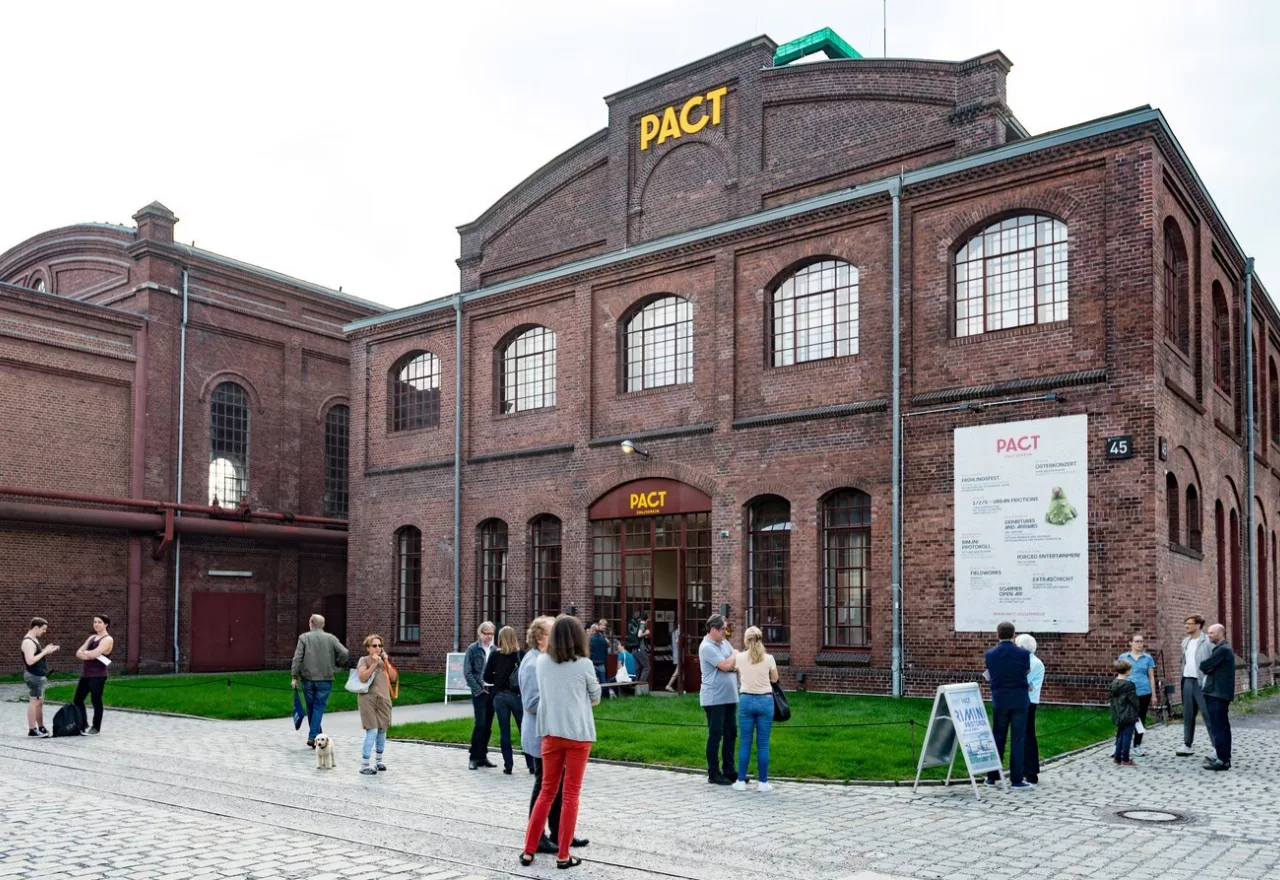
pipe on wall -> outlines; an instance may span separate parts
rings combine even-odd
[[[1245,333],[1245,396],[1247,412],[1246,419],[1246,525],[1248,537],[1246,547],[1246,568],[1248,575],[1248,622],[1246,655],[1248,660],[1249,690],[1256,695],[1258,684],[1258,596],[1256,532],[1254,509],[1255,485],[1254,397],[1255,391],[1252,304],[1253,257],[1247,257],[1245,261],[1245,292],[1244,297]],[[1267,425],[1259,425],[1259,434],[1267,430]],[[1233,614],[1241,613],[1241,608],[1232,609]]]
[[[460,651],[461,625],[461,562],[460,555],[461,533],[461,487],[462,397],[462,372],[463,354],[462,335],[463,327],[462,296],[460,292],[455,299],[456,320],[455,325],[456,348],[455,365],[454,486],[454,535],[453,558],[454,611],[453,630],[453,652]]]
[[[892,203],[892,393],[891,417],[892,425],[891,461],[892,479],[891,504],[891,591],[892,613],[891,657],[892,694],[896,697],[904,695],[902,644],[903,640],[902,625],[902,466],[901,365],[901,332],[900,269],[901,257],[900,220],[902,180],[901,176],[889,186]]]
[[[133,387],[132,442],[131,447],[130,498],[142,499],[144,492],[147,416],[148,326],[145,322],[135,337],[135,373]],[[140,655],[142,575],[142,549],[140,536],[133,534],[128,537],[127,610],[127,639],[126,666],[131,671],[137,671]]]
[[[182,268],[182,312],[180,338],[178,391],[178,417],[176,455],[175,503],[180,505],[182,501],[183,479],[183,468],[185,445],[185,386],[186,350],[189,310],[189,267]],[[174,573],[172,627],[173,673],[180,671],[181,656],[179,626],[180,614],[181,566],[182,540],[180,535],[174,538]],[[181,516],[181,509],[175,511],[175,519]]]
[[[0,486],[0,494],[49,500],[68,501],[129,507],[152,511],[164,509],[200,514],[222,519],[242,521],[263,521],[333,527],[345,529],[348,524],[347,520],[269,511],[258,511],[141,499],[97,496],[89,494],[41,490],[18,487]]]

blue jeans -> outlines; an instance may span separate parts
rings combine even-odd
[[[371,729],[365,729],[365,734],[362,749],[362,757],[364,763],[367,767],[376,741],[376,753],[380,762],[385,749],[386,737],[386,729],[373,728]]]
[[[321,723],[332,689],[332,681],[315,681],[303,679],[301,685],[307,707],[309,728],[308,739],[313,741],[322,731]]]
[[[767,782],[770,756],[770,736],[774,713],[774,700],[772,694],[744,694],[740,694],[739,713],[738,781],[746,781],[752,743],[753,733],[756,739],[757,769],[759,781],[763,783]]]
[[[1132,723],[1128,724],[1117,727],[1117,732],[1113,759],[1119,761],[1129,761],[1131,756],[1130,754],[1131,746],[1135,731],[1136,725]]]
[[[500,733],[501,749],[506,769],[512,769],[514,758],[511,730],[511,722],[514,717],[517,732],[522,732],[523,714],[523,707],[520,694],[509,691],[501,691],[493,696],[494,712],[498,721]],[[528,769],[534,770],[533,758],[526,754],[525,761]]]

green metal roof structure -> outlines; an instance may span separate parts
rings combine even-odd
[[[829,58],[856,59],[863,57],[857,51],[832,30],[828,27],[805,36],[778,46],[775,51],[773,62],[774,67],[784,66],[804,57],[824,50]]]

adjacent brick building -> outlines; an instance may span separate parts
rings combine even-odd
[[[675,622],[694,638],[709,612],[727,604],[736,630],[758,623],[793,682],[815,690],[889,692],[892,660],[891,540],[894,232],[900,248],[903,469],[903,668],[908,692],[972,677],[992,634],[954,630],[953,434],[962,427],[1087,413],[1089,632],[1038,632],[1052,699],[1088,697],[1136,630],[1161,654],[1161,678],[1175,682],[1183,615],[1196,611],[1226,623],[1242,659],[1248,647],[1244,381],[1245,256],[1159,111],[1143,108],[1031,138],[1004,103],[1009,60],[998,51],[959,63],[847,58],[774,66],[776,45],[763,36],[606,97],[609,125],[545,164],[472,223],[461,226],[461,294],[351,323],[352,525],[348,584],[353,627],[388,634],[408,661],[434,668],[486,618],[522,628],[534,612],[567,610],[620,627],[634,609],[656,619],[659,684],[672,669],[667,644]],[[1256,482],[1259,660],[1264,680],[1274,679],[1277,518],[1280,514],[1280,317],[1255,275],[1249,280],[1257,369]],[[1108,461],[1103,440],[1130,436],[1134,457]],[[695,638],[681,646],[686,684],[696,685]],[[648,455],[623,453],[624,439]]]
[[[342,324],[381,311],[380,306],[173,241],[176,216],[155,202],[136,213],[137,228],[87,223],[39,234],[0,255],[0,642],[16,646],[32,615],[50,620],[49,638],[65,646],[53,668],[72,669],[70,649],[88,634],[93,614],[110,615],[119,647],[115,659],[142,670],[258,668],[286,663],[309,612],[326,611],[340,635],[345,628],[345,463],[349,364]],[[199,507],[217,503],[223,511],[185,510],[181,516],[164,515],[178,502]],[[183,454],[178,455],[181,399]]]

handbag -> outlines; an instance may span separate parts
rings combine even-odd
[[[791,718],[791,712],[788,700],[779,683],[773,682],[771,686],[774,705],[774,713],[773,720],[776,722],[785,722]]]
[[[353,669],[349,671],[349,676],[344,688],[350,692],[358,694],[364,694],[368,692],[371,685],[376,674],[376,669],[367,681],[361,681],[358,670]]]

